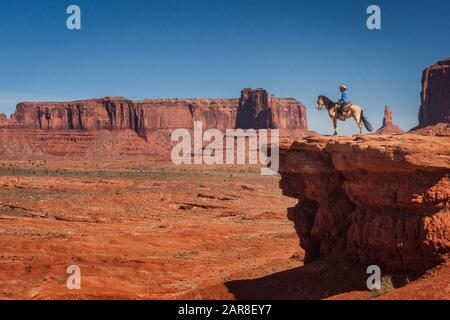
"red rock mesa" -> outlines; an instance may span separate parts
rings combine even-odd
[[[271,97],[269,103],[265,89],[243,89],[241,99],[158,99],[134,101],[121,97],[115,97],[67,102],[27,102],[19,103],[15,112],[10,119],[0,116],[0,127],[2,131],[0,149],[6,155],[12,157],[16,154],[50,155],[57,156],[71,156],[100,155],[104,157],[110,154],[116,156],[137,156],[167,158],[171,131],[178,128],[192,128],[195,120],[203,121],[203,129],[216,128],[222,130],[238,128],[253,128],[257,129],[274,128],[281,129],[284,135],[300,135],[307,130],[306,107],[294,99],[288,99]],[[135,139],[135,136],[143,139]]]

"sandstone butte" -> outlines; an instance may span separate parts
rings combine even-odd
[[[393,123],[392,108],[386,105],[383,121],[382,127],[377,130],[375,134],[388,134],[403,133],[404,131],[396,125]]]
[[[425,69],[423,73],[422,80],[421,105],[419,112],[419,127],[423,127],[436,125],[440,123],[450,123],[450,59],[446,59],[435,64]]]
[[[132,101],[122,97],[110,97],[61,103],[53,102],[23,102],[18,104],[15,112],[9,120],[5,115],[0,115],[0,152],[8,157],[27,156],[41,157],[64,156],[74,158],[87,157],[115,158],[126,157],[143,157],[157,160],[169,158],[170,132],[178,128],[192,128],[195,120],[202,121],[204,129],[215,128],[222,130],[239,128],[246,129],[280,129],[281,134],[300,136],[307,131],[306,107],[293,98],[281,98],[269,97],[265,89],[243,89],[240,99],[157,99],[138,101]]]

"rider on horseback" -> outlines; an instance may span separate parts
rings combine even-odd
[[[341,85],[339,88],[340,92],[342,93],[341,98],[337,101],[339,102],[339,106],[338,113],[340,118],[343,118],[344,109],[346,105],[350,103],[348,96],[347,87],[346,85]]]

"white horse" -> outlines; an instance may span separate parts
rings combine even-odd
[[[360,134],[364,133],[363,132],[363,125],[369,132],[373,132],[373,128],[370,122],[365,118],[363,114],[363,110],[360,106],[353,104],[349,104],[345,106],[344,111],[341,118],[339,115],[338,108],[339,110],[339,104],[322,95],[318,97],[316,109],[321,110],[326,107],[330,117],[332,119],[334,128],[334,135],[338,135],[337,128],[337,120],[340,119],[343,121],[348,118],[353,117],[359,129]]]

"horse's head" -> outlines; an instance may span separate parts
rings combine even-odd
[[[318,98],[317,102],[316,107],[318,110],[322,110],[325,106],[326,108],[326,104],[325,97],[321,95]]]

